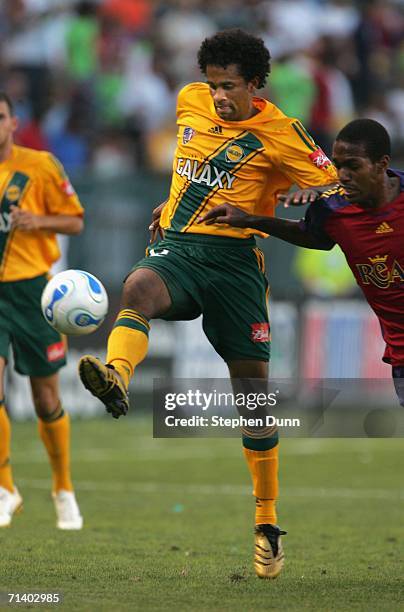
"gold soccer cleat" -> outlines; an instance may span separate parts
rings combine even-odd
[[[281,535],[286,535],[285,531],[280,530],[278,526],[269,524],[263,524],[255,526],[255,546],[254,565],[255,571],[258,577],[268,579],[273,579],[277,577],[282,570],[284,563],[284,555],[281,540]]]
[[[97,358],[91,355],[85,355],[80,359],[78,367],[80,378],[84,385],[92,394],[103,402],[106,407],[107,412],[111,413],[113,417],[117,419],[122,415],[126,415],[129,407],[129,400],[128,393],[118,372],[111,365],[105,365]]]

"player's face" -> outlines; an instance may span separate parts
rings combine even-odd
[[[223,121],[242,121],[247,119],[254,115],[256,111],[252,103],[252,99],[254,94],[256,85],[255,81],[247,82],[239,73],[237,64],[230,64],[225,68],[220,66],[210,65],[206,66],[206,76],[217,114]]]
[[[389,158],[386,156],[377,162],[373,162],[368,156],[364,145],[360,144],[354,144],[342,141],[335,141],[333,148],[332,159],[337,170],[340,184],[344,189],[346,195],[346,199],[351,203],[355,203],[365,208],[370,205],[377,199]]]
[[[17,119],[11,114],[8,106],[6,102],[0,100],[0,150],[6,146],[11,143],[13,134],[17,127]]]

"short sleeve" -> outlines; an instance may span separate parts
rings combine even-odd
[[[319,247],[326,249],[330,249],[337,243],[328,234],[325,228],[327,219],[330,213],[329,209],[325,205],[321,199],[315,202],[308,207],[304,218],[300,222],[300,227],[314,238]]]
[[[290,123],[286,132],[281,138],[277,139],[276,145],[280,167],[282,171],[290,180],[301,188],[313,186],[325,185],[337,181],[337,173],[332,163],[319,146],[318,146],[299,121],[293,119]]]
[[[41,172],[44,182],[44,191],[46,210],[47,214],[56,215],[62,215],[83,216],[84,211],[79,199],[62,165],[53,155],[46,153],[44,156],[44,161],[41,168]]]

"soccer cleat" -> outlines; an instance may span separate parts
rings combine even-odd
[[[19,513],[22,509],[23,505],[23,500],[16,487],[14,487],[14,491],[12,493],[3,487],[0,487],[0,527],[5,527],[10,526],[13,514]]]
[[[129,400],[128,393],[118,372],[110,365],[105,365],[98,359],[90,355],[85,355],[80,359],[78,367],[80,378],[84,385],[92,394],[103,402],[106,407],[107,412],[111,413],[113,417],[117,419],[122,415],[126,415],[129,407]]]
[[[284,555],[280,536],[285,535],[287,532],[280,530],[278,526],[269,524],[260,524],[255,527],[255,546],[254,565],[257,576],[261,578],[272,579],[277,577],[280,573],[284,564]]]
[[[61,490],[57,493],[52,493],[56,511],[57,519],[57,528],[64,530],[78,530],[82,529],[83,521],[75,496],[74,492],[63,490]]]

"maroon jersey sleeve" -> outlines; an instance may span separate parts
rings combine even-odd
[[[325,228],[330,212],[322,199],[321,199],[308,206],[304,219],[303,218],[300,223],[302,228],[311,235],[315,239],[319,249],[331,249],[336,243],[328,234]]]

